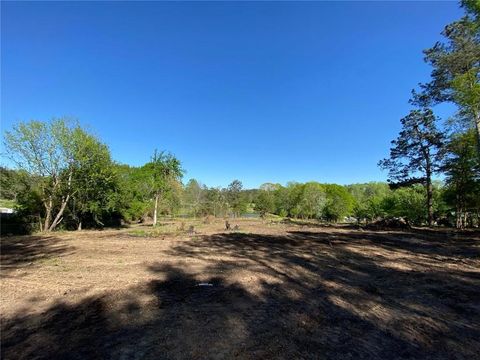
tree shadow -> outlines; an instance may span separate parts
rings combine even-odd
[[[74,246],[67,245],[59,238],[52,236],[17,236],[13,237],[2,237],[0,244],[0,248],[1,272],[3,277],[10,272],[28,265],[34,265],[36,262],[48,259],[53,257],[65,255],[74,251]]]
[[[332,233],[326,232],[296,231],[290,231],[289,234],[294,238],[316,240],[328,239],[331,241],[340,242],[344,244],[352,242],[375,246],[395,251],[407,251],[413,254],[418,254],[420,253],[431,256],[457,256],[465,258],[477,259],[480,255],[480,235],[475,236],[475,233],[433,231],[412,229],[413,230],[391,231],[376,232],[374,231],[358,231],[336,232]]]
[[[31,315],[18,314],[2,321],[2,358],[7,359],[96,359],[298,359],[454,359],[475,358],[480,352],[479,305],[480,271],[462,266],[417,268],[415,262],[440,261],[435,259],[439,251],[447,265],[455,265],[445,249],[420,247],[420,252],[409,246],[410,257],[400,258],[397,264],[388,256],[394,246],[376,238],[356,238],[353,233],[293,232],[279,236],[233,233],[198,237],[184,241],[164,254],[178,260],[178,264],[153,263],[147,266],[154,279],[122,291],[110,292],[103,296],[91,297],[75,304],[59,302],[43,313]],[[203,266],[185,266],[189,259]],[[402,245],[395,251],[404,251],[407,245]],[[471,256],[466,252],[454,256]],[[212,286],[199,286],[204,281]]]

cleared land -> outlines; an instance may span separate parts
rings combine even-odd
[[[478,233],[441,230],[383,231],[365,231],[353,228],[290,224],[269,224],[256,220],[231,221],[240,226],[237,232],[224,232],[222,220],[211,224],[195,226],[198,234],[190,235],[177,230],[181,223],[166,223],[153,233],[145,226],[132,229],[55,233],[50,236],[6,237],[1,240],[1,285],[2,343],[1,354],[3,359],[163,359],[271,359],[478,359],[480,352],[480,237]],[[204,282],[214,286],[197,286]]]

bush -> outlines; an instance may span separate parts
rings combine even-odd
[[[37,230],[37,226],[32,218],[21,213],[5,214],[7,213],[0,213],[0,231],[2,236],[11,235],[26,235],[30,234],[34,231]]]

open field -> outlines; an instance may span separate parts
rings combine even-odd
[[[373,232],[347,227],[328,227],[288,224],[266,224],[259,220],[231,221],[239,226],[239,232],[225,232],[221,220],[210,224],[196,226],[197,234],[191,235],[178,231],[179,223],[164,224],[152,233],[144,225],[129,229],[56,233],[49,236],[9,237],[1,239],[1,271],[2,359],[232,359],[472,359],[480,357],[480,235],[472,232],[457,233],[444,230],[381,231]],[[197,286],[207,282],[214,286]]]

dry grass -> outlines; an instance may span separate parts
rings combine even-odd
[[[268,359],[319,358],[364,359],[473,359],[480,353],[480,242],[478,234],[446,231],[373,232],[341,227],[271,223],[254,220],[230,221],[240,229],[235,232],[224,232],[224,221],[217,220],[207,225],[199,221],[186,223],[185,229],[194,223],[196,233],[191,236],[180,230],[180,222],[171,222],[154,229],[144,226],[121,230],[87,231],[38,236],[2,238],[1,271],[2,359],[73,359],[157,359],[162,358],[195,359],[215,358]],[[199,282],[210,282],[212,287],[198,287]]]

